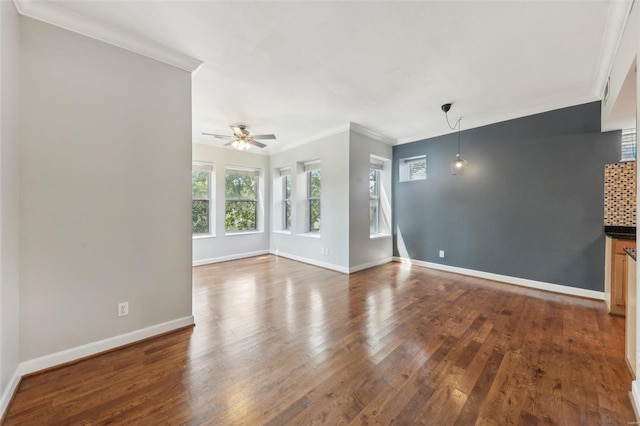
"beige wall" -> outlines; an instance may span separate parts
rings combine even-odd
[[[19,293],[18,270],[18,223],[19,194],[18,179],[18,93],[19,72],[18,63],[19,41],[19,18],[12,2],[0,1],[0,397],[0,416],[8,402],[11,380],[17,370],[19,358],[18,348],[19,334]]]
[[[191,74],[170,66],[74,33],[26,18],[20,18],[20,140],[20,360],[24,361],[131,332],[165,322],[191,316],[190,170],[191,162]],[[129,301],[129,316],[116,317],[117,302]]]
[[[391,232],[391,170],[392,146],[375,140],[351,130],[350,134],[349,177],[349,212],[350,232],[349,245],[350,249],[349,260],[350,269],[361,269],[392,259],[393,251],[393,242]],[[379,231],[388,235],[371,238],[370,231],[369,202],[370,198],[369,187],[369,175],[371,155],[386,159],[381,175],[380,202],[380,216],[385,218],[387,226],[383,226]]]
[[[291,168],[293,174],[292,183],[292,192],[296,194],[292,209],[292,233],[272,232],[270,243],[273,252],[325,267],[347,272],[349,264],[349,130],[341,132],[271,156],[271,169],[273,176],[279,176],[279,169],[287,167]],[[314,160],[321,160],[321,230],[318,237],[306,235],[306,197],[305,176],[300,163]],[[275,199],[272,204],[280,203],[282,199]],[[274,214],[274,221],[281,217]]]
[[[202,264],[259,254],[269,250],[276,254],[343,272],[350,272],[392,260],[391,215],[391,165],[392,147],[352,130],[343,130],[319,139],[269,156],[193,143],[193,160],[213,163],[215,168],[215,190],[212,196],[215,214],[215,235],[193,238],[194,265]],[[224,168],[228,164],[260,168],[265,203],[260,203],[264,210],[263,232],[240,235],[224,235]],[[371,154],[388,160],[385,175],[384,193],[389,235],[370,239],[369,224],[369,198],[368,179]],[[321,209],[321,233],[310,235],[307,231],[306,177],[301,163],[320,159],[322,174]],[[293,200],[291,230],[283,231],[282,182],[279,171],[283,168],[291,168]]]

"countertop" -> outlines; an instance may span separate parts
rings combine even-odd
[[[611,238],[629,240],[636,240],[636,228],[627,226],[610,226],[606,225],[608,226],[604,226],[604,233]]]
[[[626,248],[625,246],[624,250],[627,254],[628,255],[634,260],[636,260],[636,249],[634,248]]]

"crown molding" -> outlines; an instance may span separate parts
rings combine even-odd
[[[31,0],[14,0],[17,10],[21,15],[48,23],[121,48],[128,50],[189,72],[194,72],[202,65],[202,61],[198,60],[143,37],[106,24],[100,21],[66,9],[50,2]]]
[[[593,84],[593,92],[600,100],[602,98],[607,79],[609,77],[623,34],[635,0],[615,0],[610,1],[606,25],[604,30],[603,39]]]
[[[593,94],[587,94],[582,96],[578,96],[568,99],[558,100],[542,104],[505,113],[482,118],[475,120],[469,120],[465,118],[466,122],[465,128],[462,132],[476,128],[496,124],[514,119],[521,118],[543,113],[560,109],[584,104],[600,100]],[[414,142],[445,135],[453,132],[447,128],[446,131],[434,131],[398,139],[397,145]]]
[[[350,126],[346,125],[338,128],[318,133],[295,142],[270,150],[269,149],[268,155],[277,154],[310,143],[317,141],[321,139],[341,133],[346,132],[350,130]]]
[[[350,130],[359,134],[392,146],[397,144],[397,140],[376,132],[370,129],[351,121],[349,126]]]

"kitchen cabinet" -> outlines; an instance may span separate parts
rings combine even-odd
[[[624,316],[627,298],[628,267],[627,266],[628,260],[627,255],[624,251],[625,247],[632,248],[636,248],[636,240],[622,239],[607,237],[605,261],[605,299],[610,314],[619,315]]]

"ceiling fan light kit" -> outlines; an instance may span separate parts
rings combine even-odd
[[[247,150],[251,148],[251,143],[250,145],[247,141],[240,139],[231,142],[231,146],[236,149],[242,151],[243,151]]]
[[[462,117],[460,117],[452,127],[450,123],[448,117],[448,113],[452,107],[452,103],[442,104],[441,108],[445,115],[448,126],[452,130],[458,129],[458,141],[456,158],[451,162],[450,167],[450,171],[452,175],[464,175],[466,172],[468,162],[460,157],[460,143],[461,123]]]
[[[272,134],[258,135],[252,135],[245,124],[238,124],[236,125],[231,125],[230,127],[234,135],[223,135],[208,133],[202,133],[202,135],[208,136],[212,136],[219,139],[230,140],[223,146],[231,146],[238,150],[244,151],[249,149],[253,146],[263,148],[267,146],[267,145],[257,141],[256,139],[276,139],[276,136]]]

